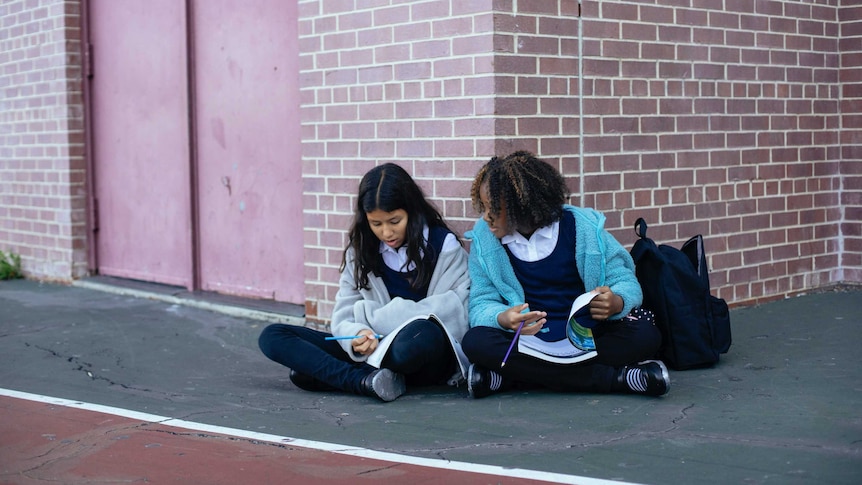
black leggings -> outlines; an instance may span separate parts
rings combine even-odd
[[[362,380],[375,369],[370,365],[353,361],[336,341],[324,340],[332,334],[297,326],[282,324],[272,324],[265,328],[259,338],[259,347],[267,357],[299,373],[316,379],[324,383],[347,392],[362,393]],[[410,323],[397,334],[382,363],[382,367],[405,375],[408,385],[419,386],[444,383],[455,371],[455,358],[444,331],[435,323],[421,318]]]
[[[661,335],[651,318],[627,318],[620,320],[603,322],[593,329],[598,354],[594,358],[582,363],[571,365],[556,364],[518,353],[515,347],[502,369],[501,363],[513,339],[513,333],[496,327],[475,327],[470,329],[463,338],[462,347],[470,361],[500,374],[509,381],[530,385],[537,385],[562,392],[611,392],[620,367],[637,363],[655,356],[661,343]]]

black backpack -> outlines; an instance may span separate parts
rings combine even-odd
[[[719,359],[719,354],[728,352],[731,342],[731,331],[728,307],[724,300],[711,295],[702,235],[693,236],[679,249],[664,244],[657,246],[654,241],[646,237],[647,225],[643,218],[639,218],[634,225],[635,231],[639,238],[632,247],[631,254],[635,263],[637,276],[644,294],[643,307],[653,311],[662,336],[662,344],[658,357],[675,371],[714,365]]]

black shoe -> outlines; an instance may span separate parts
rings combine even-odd
[[[306,391],[319,392],[328,392],[337,390],[336,388],[325,383],[317,379],[291,369],[289,375],[291,382],[297,387]]]
[[[374,371],[363,379],[362,384],[362,390],[365,395],[377,397],[385,402],[393,401],[406,392],[406,385],[404,376],[387,369],[379,369]]]
[[[665,394],[669,391],[670,383],[670,379],[668,371],[663,362],[656,360],[650,360],[638,363],[636,366],[628,366],[623,368],[617,377],[618,384],[630,392],[653,396],[660,396]]]
[[[496,392],[500,391],[503,386],[503,379],[501,375],[493,371],[485,369],[474,364],[471,364],[468,370],[468,376],[467,380],[469,396],[475,399],[486,397]]]

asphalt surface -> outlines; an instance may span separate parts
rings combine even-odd
[[[444,387],[412,391],[390,404],[349,394],[303,392],[290,383],[287,370],[267,360],[257,349],[257,335],[269,323],[237,313],[230,315],[173,301],[110,293],[93,289],[20,280],[0,282],[0,388],[97,404],[227,428],[351,446],[414,457],[472,463],[645,484],[697,483],[794,484],[862,484],[862,287],[844,287],[731,311],[733,345],[718,365],[707,369],[671,372],[671,393],[659,399],[630,395],[567,394],[525,390],[472,401],[465,390]],[[17,483],[10,474],[14,458],[0,456],[0,483]],[[22,411],[0,405],[0,423],[20,419]]]

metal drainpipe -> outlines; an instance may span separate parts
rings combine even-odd
[[[583,21],[581,5],[581,0],[578,0],[578,78],[579,134],[579,206],[583,207],[585,200],[584,192],[585,188],[584,175],[585,177],[584,160],[584,109],[583,105],[584,101],[583,88]]]
[[[193,13],[194,15],[193,0],[185,0],[187,67],[187,83],[189,162],[190,201],[191,244],[192,282],[190,290],[195,291],[201,289],[201,267],[199,201],[198,179],[199,175],[199,166],[197,144],[196,88],[195,51]]]
[[[85,180],[87,197],[87,205],[86,236],[88,273],[97,275],[98,269],[98,253],[97,249],[98,239],[98,201],[96,195],[96,182],[93,144],[92,101],[92,85],[91,80],[93,72],[92,46],[90,40],[90,0],[82,0],[81,19],[81,30],[82,78],[84,147],[84,152],[86,176]]]

